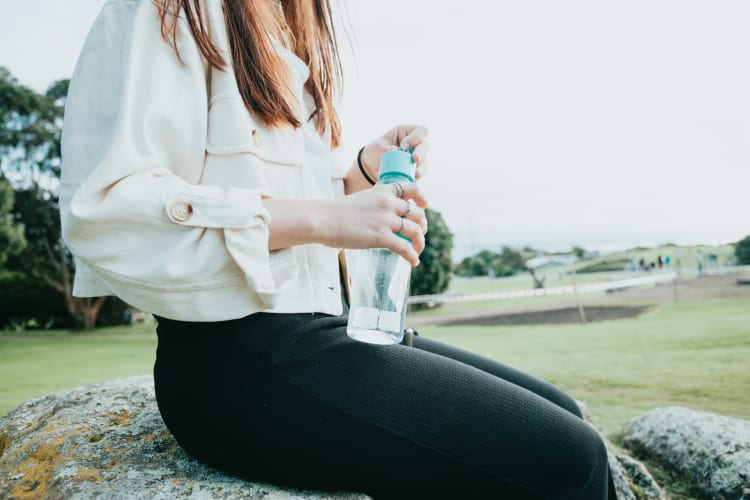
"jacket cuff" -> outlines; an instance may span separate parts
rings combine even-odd
[[[277,295],[290,284],[296,281],[300,272],[292,247],[268,252],[268,228],[265,224],[253,228],[235,229],[223,229],[227,249],[237,265],[242,269],[250,289],[257,294],[264,309],[273,308],[277,302]]]
[[[214,228],[247,228],[254,227],[260,224],[266,225],[270,224],[270,214],[262,204],[262,193],[258,190],[240,188],[216,189],[213,194],[202,185],[199,193],[188,189],[177,192],[167,197],[164,204],[165,212],[168,219],[177,224],[187,226]]]

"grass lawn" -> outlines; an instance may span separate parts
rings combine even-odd
[[[639,318],[569,325],[468,327],[422,326],[420,334],[488,356],[552,382],[587,404],[597,425],[606,436],[617,443],[624,424],[630,419],[658,406],[678,405],[750,419],[750,299],[746,297],[660,304]],[[155,323],[130,327],[105,328],[91,333],[52,332],[15,334],[0,333],[0,416],[32,397],[67,388],[94,383],[111,378],[151,372],[156,344]],[[647,461],[649,468],[673,498],[689,499],[698,498],[683,479],[673,477],[655,463]]]
[[[615,436],[627,421],[653,407],[676,404],[750,419],[750,304],[748,298],[730,298],[689,303],[661,304],[639,318],[570,325],[468,327],[422,326],[421,334],[494,358],[554,383],[588,405],[598,425],[606,435]],[[92,333],[55,332],[51,333],[0,334],[0,415],[34,396],[121,376],[151,373],[156,343],[153,323],[131,327],[104,328]]]
[[[552,382],[587,404],[598,426],[606,436],[615,438],[629,419],[657,406],[678,405],[750,419],[750,300],[746,298],[730,298],[689,303],[661,304],[639,318],[570,325],[469,327],[420,326],[420,334],[488,356]]]
[[[98,382],[111,378],[141,374],[151,373],[155,356],[156,341],[155,324],[143,324],[130,327],[103,328],[91,333],[72,333],[68,331],[9,333],[0,333],[0,416],[34,396],[39,396],[60,390]]]

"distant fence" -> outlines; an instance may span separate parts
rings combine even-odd
[[[700,275],[704,275],[711,276],[716,275],[739,274],[750,273],[750,266],[724,266],[716,267],[706,266],[700,273],[697,271],[691,271],[690,274],[696,276]]]
[[[464,294],[444,294],[409,296],[408,304],[426,303],[430,304],[437,303],[466,302],[515,299],[574,294],[585,294],[606,291],[620,290],[643,285],[671,282],[678,277],[676,272],[668,271],[631,278],[601,282],[535,289],[531,289],[500,292]],[[731,266],[729,267],[711,267],[703,270],[700,274],[696,271],[687,271],[683,268],[680,273],[681,278],[703,275],[709,276],[714,275],[739,274],[750,273],[750,266]]]
[[[575,294],[577,288],[577,293],[582,294],[619,290],[641,285],[662,283],[673,281],[678,276],[673,271],[646,276],[601,282],[532,289],[498,292],[466,294],[445,294],[410,296],[407,302],[411,304],[420,303],[440,303],[500,300]]]

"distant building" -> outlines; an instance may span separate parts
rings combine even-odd
[[[566,266],[574,264],[578,261],[578,257],[574,255],[552,255],[550,256],[542,256],[529,259],[526,263],[527,267],[534,270],[550,268],[554,268]]]

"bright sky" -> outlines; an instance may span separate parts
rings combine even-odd
[[[534,2],[467,0],[460,3],[444,0],[383,0],[347,2],[354,33],[357,68],[345,50],[346,87],[341,109],[346,155],[353,159],[358,147],[401,121],[423,123],[431,130],[430,172],[423,182],[432,206],[442,212],[456,238],[456,257],[506,244],[565,249],[574,244],[603,249],[664,242],[707,243],[733,242],[750,233],[750,86],[750,3],[744,1],[638,0],[623,2],[541,0]],[[42,91],[52,80],[71,76],[78,52],[103,0],[3,0],[0,9],[0,61],[22,82]]]

